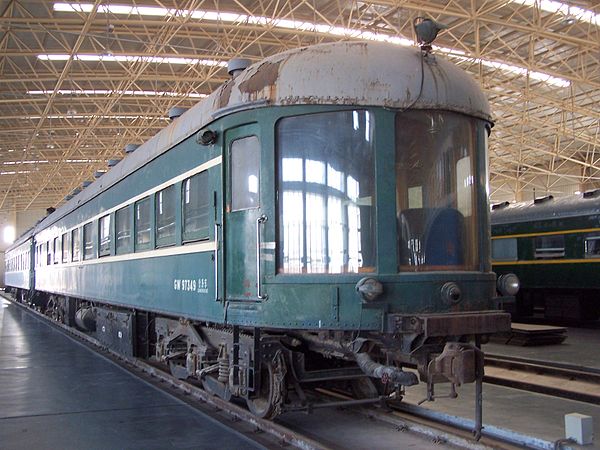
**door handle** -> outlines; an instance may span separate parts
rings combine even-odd
[[[268,219],[266,215],[263,214],[257,218],[256,223],[256,263],[257,285],[257,295],[258,299],[263,300],[267,298],[267,295],[262,295],[261,276],[260,249],[261,251],[261,225],[265,223]]]
[[[220,244],[219,235],[219,229],[221,225],[215,222],[214,225],[215,247],[214,252],[214,279],[215,291],[214,293],[215,301],[219,301],[219,292],[218,279],[219,261],[218,256]]]

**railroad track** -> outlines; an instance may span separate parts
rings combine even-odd
[[[491,354],[485,354],[485,373],[484,382],[508,387],[533,392],[595,404],[600,404],[600,369],[562,363]]]
[[[343,442],[324,438],[287,422],[283,419],[276,422],[258,418],[244,408],[211,395],[198,386],[176,378],[164,371],[160,367],[138,359],[121,355],[107,348],[97,340],[79,331],[56,322],[43,314],[15,301],[3,292],[1,296],[52,326],[60,329],[81,345],[87,346],[102,356],[155,386],[177,397],[227,425],[249,436],[258,433],[252,439],[268,448],[291,447],[303,449],[329,449],[346,448]],[[347,409],[347,418],[343,423],[349,427],[353,427],[351,413],[392,427],[397,432],[408,432],[421,437],[434,444],[450,447],[478,450],[487,449],[511,449],[524,447],[548,450],[555,448],[554,443],[486,425],[484,429],[483,439],[479,442],[474,441],[470,433],[474,424],[469,420],[433,411],[414,405],[398,402],[390,404],[390,409],[368,407]],[[339,393],[317,389],[316,393],[324,394],[323,401],[334,396],[341,400],[350,399]]]

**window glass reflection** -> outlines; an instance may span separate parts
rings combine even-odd
[[[231,155],[232,173],[231,178],[232,194],[232,211],[254,208],[259,207],[260,147],[260,143],[257,136],[250,136],[235,140],[231,144]]]
[[[156,222],[156,245],[159,246],[170,245],[175,243],[175,196],[176,193],[174,184],[158,192],[156,196],[155,218]]]
[[[211,199],[208,182],[208,172],[205,171],[185,180],[183,184],[183,240],[205,239],[209,237],[209,224],[210,214],[213,210],[210,201]]]
[[[117,211],[115,214],[116,242],[116,254],[122,254],[131,251],[131,226],[130,215],[131,207],[128,206]]]
[[[94,257],[93,233],[93,223],[90,222],[84,225],[83,230],[83,236],[84,254],[83,256],[84,260],[90,259]]]
[[[151,236],[151,227],[150,204],[150,200],[147,196],[145,199],[138,201],[135,205],[135,247],[136,251],[150,248],[151,242],[150,240]]]
[[[375,271],[374,192],[373,119],[368,111],[340,111],[284,118],[278,122],[276,131],[279,166],[278,193],[281,218],[279,225],[278,267],[281,273],[325,273],[370,272]]]
[[[110,249],[111,237],[110,228],[111,224],[110,215],[106,215],[99,220],[99,256],[105,256],[110,254]]]
[[[80,257],[80,252],[81,238],[80,229],[76,229],[72,230],[72,260],[76,262],[77,261],[79,261]]]
[[[436,111],[410,111],[396,114],[396,190],[400,271],[436,270],[477,270],[479,266],[476,203],[477,184],[475,175],[477,132],[476,121],[460,114]]]

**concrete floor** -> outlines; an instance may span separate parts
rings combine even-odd
[[[18,307],[0,298],[0,449],[166,449],[170,448],[233,449],[262,448],[243,436],[176,399],[145,383],[86,348],[77,344],[59,331],[41,322]]]
[[[575,412],[592,416],[594,423],[597,437],[594,445],[584,447],[588,449],[600,449],[600,407],[592,404],[556,398],[541,394],[529,393],[499,386],[484,384],[484,423],[516,431],[531,436],[550,441],[564,438],[564,415]],[[491,343],[483,346],[484,352],[489,353],[560,362],[590,367],[600,368],[600,329],[568,328],[568,337],[562,344],[527,347]],[[450,399],[441,399],[421,405],[428,408],[463,417],[474,418],[474,386],[468,385],[459,388],[459,398],[454,400]],[[425,397],[425,385],[421,385],[407,390],[406,402],[415,403]],[[444,384],[435,390],[441,394],[448,392]]]
[[[569,327],[567,333],[567,338],[562,344],[524,347],[511,345],[505,345],[494,343],[490,343],[483,346],[483,350],[487,353],[489,353],[536,359],[541,360],[547,360],[570,364],[574,364],[587,367],[600,368],[600,327],[596,328],[579,328]]]
[[[88,349],[75,343],[59,331],[41,322],[10,303],[0,299],[0,449],[33,448],[38,449],[153,448],[183,448],[230,449],[258,448],[257,444],[174,398],[141,381]],[[548,397],[485,384],[484,389],[484,423],[552,441],[564,437],[564,415],[573,412],[592,415],[597,431],[600,426],[600,406]],[[363,426],[348,428],[338,410],[323,410],[314,415],[288,414],[278,420],[342,448],[369,448],[373,434],[363,432],[377,426],[378,448],[436,448],[435,443],[365,420]],[[521,347],[488,344],[484,347],[487,352],[561,361],[599,367],[600,329],[570,329],[567,341],[559,346]],[[472,418],[474,414],[474,386],[465,386],[459,389],[459,400],[441,399],[423,406],[459,416]],[[406,401],[414,404],[425,396],[425,385],[408,389]],[[600,448],[600,438],[598,444],[586,448]],[[444,393],[441,386],[436,392]]]

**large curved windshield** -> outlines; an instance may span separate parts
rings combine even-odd
[[[278,226],[278,272],[283,273],[344,273],[373,272],[375,268],[375,237],[374,129],[374,118],[370,112],[362,110],[319,113],[283,118],[277,123],[276,132],[278,159],[278,190],[280,215]]]
[[[478,229],[477,186],[479,182],[476,175],[477,157],[477,120],[459,114],[440,111],[409,111],[396,114],[396,199],[399,242],[398,246],[400,271],[467,270],[479,269],[478,248]]]

